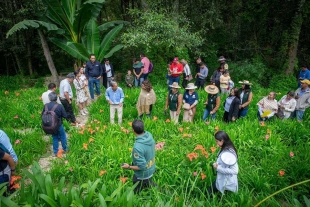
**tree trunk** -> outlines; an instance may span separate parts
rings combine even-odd
[[[56,69],[52,58],[51,55],[48,44],[47,43],[46,39],[44,35],[41,30],[38,30],[38,31],[40,38],[42,46],[47,63],[50,71],[52,75],[53,82],[57,85],[59,85],[59,77]]]
[[[297,54],[299,38],[302,25],[303,21],[303,14],[302,10],[305,3],[305,0],[300,0],[299,5],[298,3],[298,8],[293,18],[291,25],[291,32],[290,39],[288,43],[288,62],[286,63],[285,72],[287,74],[291,74],[294,72],[294,68]]]
[[[28,34],[27,37],[26,43],[27,51],[27,58],[29,73],[31,75],[33,75],[33,69],[32,60],[31,49],[31,45]]]
[[[22,75],[24,75],[23,71],[22,66],[19,55],[15,52],[17,51],[12,51],[13,55],[14,55],[15,61],[17,65],[16,75],[17,74],[24,76]]]

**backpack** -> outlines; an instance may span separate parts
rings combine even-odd
[[[153,67],[154,67],[152,62],[150,62],[148,70],[148,73],[152,73],[153,69]]]
[[[46,103],[45,108],[41,118],[42,118],[42,127],[43,131],[47,134],[57,134],[60,124],[58,120],[58,118],[55,112],[54,112],[57,107],[59,104],[56,103],[49,112],[48,108]]]

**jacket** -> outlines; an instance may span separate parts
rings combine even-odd
[[[133,147],[132,154],[133,166],[138,166],[140,170],[135,170],[134,173],[138,179],[142,180],[147,179],[151,177],[155,171],[156,167],[155,162],[155,142],[153,138],[152,134],[147,131],[146,131],[141,135],[137,136]]]
[[[229,122],[232,121],[232,117],[235,117],[236,120],[238,117],[239,110],[240,100],[238,97],[235,97],[232,102],[229,109],[228,120]],[[225,107],[226,100],[225,99],[224,106]]]
[[[224,193],[225,190],[228,190],[233,192],[237,192],[238,190],[238,180],[237,176],[239,169],[238,170],[238,165],[237,161],[236,163],[232,165],[228,165],[223,162],[221,158],[221,156],[223,152],[227,152],[230,153],[231,156],[235,156],[237,158],[235,151],[232,149],[223,150],[218,156],[217,161],[218,166],[216,170],[217,170],[216,184],[216,188],[222,193]]]
[[[291,114],[291,112],[294,112],[296,105],[296,100],[293,98],[289,100],[289,101],[284,104],[283,101],[284,100],[286,99],[287,95],[283,96],[278,102],[279,109],[282,104],[284,106],[283,115],[284,113],[284,118],[289,118]]]
[[[296,110],[305,111],[305,109],[309,107],[310,105],[310,89],[308,89],[303,95],[296,100],[297,101],[296,106]],[[300,94],[301,88],[298,88],[295,93],[298,94]]]
[[[103,76],[107,76],[106,67],[105,68],[105,63],[103,63],[102,66],[103,71],[102,74]],[[110,77],[114,77],[114,69],[112,64],[109,64],[111,68],[111,72],[112,76]]]

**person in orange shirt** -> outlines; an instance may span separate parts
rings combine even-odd
[[[177,82],[179,85],[180,80],[180,76],[183,72],[184,68],[183,70],[183,65],[179,62],[178,57],[175,57],[172,64],[170,66],[170,72],[169,81],[169,85],[171,85],[175,82]],[[170,86],[169,89],[170,91]]]

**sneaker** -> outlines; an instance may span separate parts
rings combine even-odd
[[[85,114],[83,110],[80,110],[80,114],[84,116],[86,115],[86,112]]]
[[[83,111],[85,114],[89,114],[88,110],[86,109],[88,108],[84,108]]]

